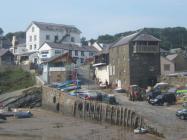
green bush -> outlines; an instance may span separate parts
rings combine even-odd
[[[33,75],[30,73],[25,71],[20,68],[14,68],[12,69],[8,69],[4,71],[1,71],[0,74],[0,91],[1,93],[8,92],[21,89],[26,88],[27,88],[34,85],[35,83],[35,79],[34,75]]]

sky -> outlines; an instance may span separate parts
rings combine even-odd
[[[5,34],[9,32],[25,31],[26,29],[32,21],[40,21],[44,22],[65,24],[70,25],[74,25],[79,28],[82,32],[81,36],[83,36],[88,39],[92,38],[96,38],[100,35],[109,34],[114,34],[131,30],[135,30],[146,27],[155,27],[159,28],[168,27],[174,27],[178,26],[187,27],[187,0],[0,0],[0,27],[4,30]]]

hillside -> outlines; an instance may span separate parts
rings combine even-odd
[[[145,28],[145,30],[148,34],[152,34],[153,35],[161,40],[161,45],[160,43],[161,48],[168,49],[166,50],[173,48],[183,48],[187,47],[187,29],[183,27],[175,27],[173,28]],[[112,43],[118,40],[123,36],[126,36],[135,32],[137,31],[128,31],[130,32],[117,33],[119,34],[111,35],[102,35],[97,38],[97,41],[100,43]]]
[[[23,71],[22,69],[13,67],[14,68],[7,68],[2,70],[2,67],[0,70],[0,93],[3,93],[12,91],[21,89],[26,88],[27,88],[34,85],[35,81],[34,76],[32,75],[28,72]]]

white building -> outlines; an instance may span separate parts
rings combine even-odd
[[[160,65],[161,69],[161,75],[167,75],[175,73],[175,64],[173,62],[166,58],[161,56],[160,60],[161,62],[160,63],[161,67]]]
[[[41,22],[37,22],[33,21],[29,26],[26,31],[26,47],[29,53],[30,52],[37,52],[41,45],[46,42],[65,43],[70,43],[78,45],[80,45],[80,37],[81,31],[77,28],[74,26],[60,24],[46,23]]]
[[[81,47],[75,44],[70,44],[64,43],[66,44],[54,43],[50,42],[46,42],[39,48],[38,52],[39,56],[39,63],[41,63],[54,56],[55,56],[66,53],[68,52],[71,56],[76,62],[78,64],[84,63],[85,59],[88,58],[92,57],[97,53],[97,49],[91,46]]]

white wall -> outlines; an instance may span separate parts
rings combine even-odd
[[[97,79],[98,77],[99,81],[102,81],[100,82],[105,83],[107,79],[108,83],[109,81],[109,66],[108,65],[106,66],[102,66],[96,67],[95,74]]]
[[[170,74],[175,73],[175,67],[174,63],[163,57],[161,57],[160,59],[161,63],[160,61],[161,67],[161,75],[166,75]],[[165,63],[166,64],[169,64],[170,66],[170,70],[169,71],[165,71],[164,68]]]
[[[40,29],[35,25],[33,23],[27,31],[26,34],[26,47],[29,52],[36,51],[37,51],[40,46]],[[30,41],[30,36],[32,36],[32,41]],[[32,50],[30,50],[30,45],[32,45]],[[35,44],[37,48],[35,49],[34,50],[34,46]],[[34,36],[36,35],[36,40],[34,40]],[[34,31],[32,31],[32,28],[34,28]]]
[[[60,49],[56,49],[52,48],[46,43],[44,44],[43,44],[41,48],[40,48],[38,52],[39,58],[39,60],[40,58],[39,63],[41,63],[43,58],[46,58],[47,59],[52,57],[58,54],[55,54],[55,50],[59,50],[63,52],[60,54],[63,54],[69,52],[69,50]],[[89,56],[89,52],[88,51],[84,51],[84,56],[81,56],[81,51],[78,51],[78,55],[77,56],[75,55],[75,51],[72,51],[72,57],[78,57],[76,58],[82,59],[80,58],[85,59],[91,57]],[[48,51],[48,54],[42,54],[42,52],[46,52],[44,51]]]
[[[27,31],[26,34],[26,46],[29,52],[36,51],[41,47],[41,44],[42,46],[44,42],[54,42],[55,40],[55,36],[58,36],[59,41],[66,35],[66,31],[65,30],[57,31],[53,31],[41,30],[34,24],[33,23]],[[65,43],[74,43],[78,45],[80,45],[80,33],[75,32],[71,32],[69,37],[74,37],[75,41],[76,42],[71,42],[70,38],[68,39],[70,40],[66,40],[62,42]],[[46,35],[49,35],[50,36],[50,40],[46,40]],[[30,41],[30,36],[32,36],[32,41]],[[30,49],[30,45],[32,45],[32,50]],[[35,41],[34,36],[36,36],[37,37]],[[36,45],[36,49],[34,49],[34,45]],[[34,31],[32,30],[34,27]]]

